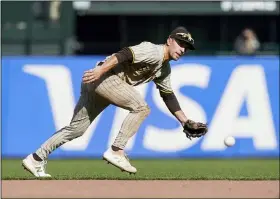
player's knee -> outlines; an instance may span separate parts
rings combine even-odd
[[[151,111],[150,107],[146,104],[144,104],[139,106],[133,111],[140,113],[143,117],[147,117],[150,113]]]
[[[76,131],[74,137],[75,138],[81,137],[84,133],[86,131]]]
[[[145,107],[144,114],[146,118],[149,114],[150,114],[151,110],[149,106],[147,104]]]

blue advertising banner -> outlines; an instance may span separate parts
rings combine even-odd
[[[188,117],[197,121],[208,122],[209,130],[206,136],[198,139],[188,140],[182,132],[182,127],[172,114],[168,111],[153,82],[136,87],[151,108],[151,113],[141,126],[138,132],[129,142],[126,149],[130,157],[137,158],[175,158],[198,157],[279,157],[279,57],[190,57],[185,56],[180,61],[171,61],[172,71],[172,86],[182,108]],[[93,67],[99,61],[106,57],[100,56],[90,57],[2,57],[2,157],[23,157],[33,152],[56,131],[70,123],[75,104],[79,97],[81,80],[84,71]],[[83,136],[65,144],[51,154],[49,158],[84,157],[101,157],[103,153],[113,141],[119,130],[123,120],[128,112],[114,106],[110,106],[99,115],[90,126]],[[236,137],[236,144],[229,148],[224,145],[224,138],[229,135]]]

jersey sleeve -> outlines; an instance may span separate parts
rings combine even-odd
[[[167,93],[165,94],[172,93],[173,93],[173,90],[171,84],[171,72],[170,65],[168,65],[168,67],[162,70],[161,74],[158,78],[154,79],[154,82],[161,93]]]
[[[155,64],[159,62],[163,59],[162,53],[160,53],[158,47],[157,49],[156,45],[150,42],[143,42],[137,45],[131,46],[129,48],[131,51],[133,55],[133,62],[131,63],[138,63],[143,62],[141,63]]]

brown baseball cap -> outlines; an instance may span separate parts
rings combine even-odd
[[[189,31],[184,27],[181,26],[176,28],[171,32],[170,37],[175,39],[178,40],[182,41],[186,43],[190,50],[195,50],[194,44],[194,40],[191,35]]]

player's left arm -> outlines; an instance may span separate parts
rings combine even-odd
[[[160,78],[156,78],[154,81],[156,84],[162,98],[170,112],[174,115],[181,124],[183,128],[183,132],[185,133],[187,138],[191,139],[193,138],[197,138],[203,136],[207,133],[208,129],[207,124],[206,124],[199,122],[195,122],[192,120],[187,118],[185,114],[182,110],[176,97],[171,87],[170,78],[170,68],[169,66],[167,73],[165,73],[166,75],[162,74]]]
[[[159,90],[160,95],[170,112],[176,117],[179,122],[183,125],[188,119],[184,112],[182,110],[176,96],[171,87],[170,78],[170,72],[166,77],[155,79],[154,81],[157,86],[157,87]]]
[[[167,93],[160,91],[160,95],[165,103],[170,112],[176,117],[179,122],[183,125],[188,119],[184,112],[183,112],[175,95],[172,91],[172,93]]]

